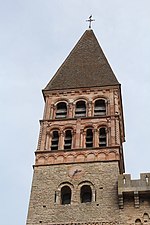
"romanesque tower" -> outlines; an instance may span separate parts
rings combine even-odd
[[[123,198],[122,193],[123,189],[119,189],[119,197],[118,194],[118,176],[120,176],[120,186],[125,184],[125,179],[131,179],[123,176],[124,170],[123,148],[124,136],[124,125],[121,92],[121,87],[110,66],[95,36],[93,30],[89,29],[84,33],[67,58],[47,85],[43,91],[45,103],[45,108],[43,118],[40,122],[40,131],[38,145],[35,155],[35,160],[33,180],[29,208],[27,222],[28,225],[73,224],[106,224],[115,225],[120,223],[127,224],[128,220],[126,216],[121,220],[123,205]]]

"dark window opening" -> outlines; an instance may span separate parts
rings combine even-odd
[[[106,134],[106,128],[100,128],[99,133],[99,147],[105,147],[107,145]]]
[[[55,190],[54,201],[56,204],[57,195]]]
[[[81,203],[91,202],[92,200],[92,191],[90,186],[89,185],[85,185],[81,187],[81,194],[80,192]]]
[[[58,131],[53,131],[52,136],[51,146],[51,150],[58,150],[59,136]]]
[[[95,101],[94,110],[94,116],[97,116],[106,115],[106,105],[105,100],[97,100]]]
[[[67,116],[67,106],[65,102],[61,102],[57,104],[56,113],[56,118],[66,118]]]
[[[85,101],[79,101],[76,103],[75,116],[76,117],[85,117],[86,115],[86,105]]]
[[[64,149],[71,149],[72,145],[72,134],[71,130],[66,130],[65,133],[64,145]]]
[[[70,187],[66,186],[64,186],[63,188],[62,186],[61,193],[61,204],[63,205],[72,203],[71,202],[71,191]]]
[[[87,129],[86,134],[86,146],[87,148],[92,147],[93,147],[93,133],[92,129]]]

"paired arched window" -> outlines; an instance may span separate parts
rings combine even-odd
[[[72,130],[66,130],[65,132],[64,145],[64,149],[71,149],[72,145]]]
[[[52,136],[51,145],[51,150],[58,150],[59,136],[59,134],[57,130],[56,130],[52,132]]]
[[[59,132],[57,130],[53,130],[55,131],[52,131],[51,146],[51,150],[58,150],[59,144]],[[72,130],[67,130],[65,131],[64,142],[64,149],[71,149],[72,147]]]
[[[85,101],[78,101],[77,103],[76,101],[75,112],[75,117],[85,117],[86,115],[86,105]]]
[[[71,188],[68,186],[63,186],[61,189],[61,204],[63,205],[67,204],[71,204]]]
[[[86,147],[88,148],[93,147],[93,130],[90,128],[86,130]]]
[[[80,195],[79,202],[84,203],[92,202],[93,200],[93,192],[91,186],[87,184],[85,184],[80,187]],[[67,185],[63,185],[60,190],[60,204],[62,205],[71,204],[72,198],[72,190],[69,185],[65,184]],[[56,191],[55,193],[55,202],[56,200]]]
[[[139,218],[135,220],[135,225],[149,224],[149,219],[150,221],[149,215],[146,213],[143,214],[143,220],[142,218],[143,222],[142,224],[141,218],[140,220]]]
[[[67,116],[67,104],[64,102],[59,102],[56,106],[56,118],[66,118]]]
[[[83,185],[81,188],[80,193],[80,197],[81,203],[91,202],[92,200],[92,191],[90,186],[88,185]]]
[[[94,106],[94,116],[97,116],[106,115],[106,105],[105,100],[101,99],[97,100],[96,99]]]
[[[107,128],[103,127],[99,129],[99,147],[103,147],[107,146],[107,140],[106,129]]]

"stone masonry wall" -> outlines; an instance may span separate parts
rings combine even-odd
[[[121,208],[120,212],[120,216],[122,221],[126,221],[126,224],[136,224],[141,225],[141,224],[145,225],[149,225],[150,223],[150,177],[150,173],[141,173],[140,175],[140,179],[132,180],[130,174],[120,174],[118,178],[118,187],[119,207]]]
[[[150,198],[149,194],[145,196],[140,196],[140,205],[137,209],[134,204],[134,199],[133,195],[128,195],[124,197],[124,208],[119,210],[117,187],[118,189],[118,162],[96,162],[94,163],[83,163],[63,165],[39,166],[34,168],[34,172],[32,188],[27,223],[27,225],[55,225],[107,225],[150,225]],[[93,191],[94,197],[92,203],[80,203],[80,186],[84,183],[93,183]],[[60,205],[60,187],[65,184],[70,185],[72,190],[72,200],[70,205]],[[73,176],[74,172],[77,169],[81,172]],[[139,218],[142,223],[135,223]],[[57,194],[57,200],[56,197],[56,192]]]
[[[145,200],[144,198],[141,203],[139,208],[135,208],[134,206],[134,202],[132,197],[130,197],[125,200],[125,204],[124,209],[120,209],[119,213],[120,221],[123,223],[121,224],[132,225],[136,225],[136,220],[140,219],[141,221],[142,222],[137,225],[149,225],[150,224],[150,220],[149,218],[145,220],[144,218],[146,214],[147,215],[150,216],[150,200],[148,196]]]
[[[119,220],[119,211],[117,193],[117,181],[119,172],[118,167],[118,162],[97,163],[84,163],[65,165],[40,166],[34,168],[34,172],[32,188],[27,223],[29,225],[37,225],[41,223],[42,225],[55,224],[77,223],[102,222],[108,222],[116,225]],[[60,186],[65,183],[70,184],[72,191],[72,199],[71,204],[67,205],[60,205],[60,199],[59,193],[56,201],[56,193],[58,193],[60,189]],[[90,203],[80,203],[80,185],[84,183],[90,182],[93,186],[93,201]],[[80,173],[73,176],[74,172],[78,167]]]

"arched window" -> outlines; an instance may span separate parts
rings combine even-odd
[[[105,147],[107,144],[106,132],[106,128],[100,128],[99,131],[99,147]]]
[[[58,150],[59,136],[59,135],[58,131],[53,131],[52,135],[51,146],[51,150]]]
[[[63,186],[61,189],[61,204],[63,205],[72,203],[71,202],[71,190],[69,186]]]
[[[72,131],[70,130],[66,130],[65,132],[64,145],[64,149],[71,149],[72,145]]]
[[[141,225],[142,224],[140,219],[136,219],[135,224],[136,225]]]
[[[144,213],[143,218],[145,224],[149,222],[149,215],[146,213]]]
[[[56,118],[66,118],[67,116],[67,106],[65,102],[61,102],[57,104],[56,109]]]
[[[92,200],[92,191],[90,186],[88,185],[83,185],[81,188],[80,195],[81,203],[91,202]]]
[[[96,100],[94,106],[94,116],[97,116],[106,115],[106,105],[105,100],[99,99],[101,100]]]
[[[76,103],[75,116],[76,117],[85,117],[86,115],[86,105],[85,101],[79,101]]]
[[[87,148],[92,147],[93,147],[93,133],[92,129],[87,129],[86,132],[86,146]]]

